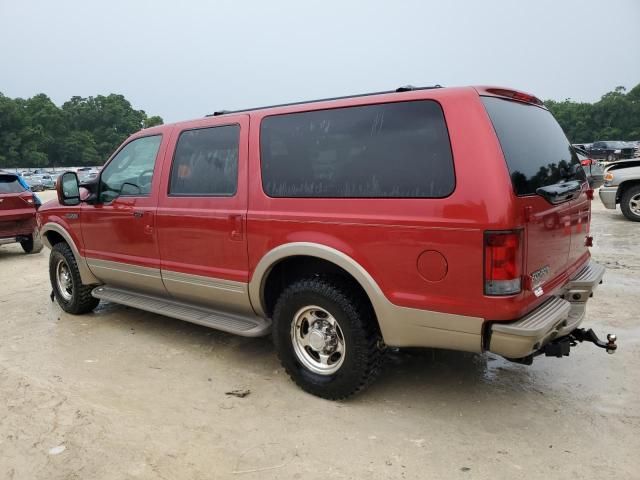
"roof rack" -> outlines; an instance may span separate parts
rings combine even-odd
[[[240,113],[278,107],[292,106],[310,103],[314,103],[337,100],[361,97],[370,96],[393,93],[399,93],[411,91],[443,88],[440,84],[430,86],[416,87],[411,85],[407,85],[399,87],[394,90],[373,92],[351,95],[304,101],[295,102],[258,107],[236,110],[220,110],[206,116],[206,117],[226,115],[236,113]]]

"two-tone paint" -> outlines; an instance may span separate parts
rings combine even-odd
[[[479,95],[495,95],[487,89],[468,87],[412,91],[277,107],[211,117],[144,130],[130,137],[125,144],[141,136],[162,135],[150,195],[121,197],[108,204],[87,204],[65,208],[53,201],[41,208],[39,220],[45,240],[51,244],[60,235],[69,241],[80,265],[84,283],[106,283],[249,315],[268,316],[264,295],[265,280],[278,262],[294,256],[311,256],[331,262],[349,273],[363,288],[373,305],[386,344],[397,346],[429,346],[481,352],[486,321],[511,321],[522,317],[560,292],[571,276],[588,263],[589,253],[585,245],[590,215],[587,183],[575,199],[555,207],[539,197],[516,197],[501,148]],[[358,105],[431,99],[440,104],[446,119],[455,167],[456,188],[449,197],[437,199],[373,199],[271,198],[263,191],[260,164],[260,125],[265,116]],[[167,190],[176,141],[184,130],[233,124],[241,126],[237,193],[229,197],[171,197]],[[486,230],[524,229],[526,241],[525,275],[547,268],[551,269],[541,288],[536,293],[532,281],[517,295],[494,297],[483,294],[483,235]]]

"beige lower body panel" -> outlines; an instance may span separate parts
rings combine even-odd
[[[249,299],[247,283],[233,281],[163,270],[161,275],[165,286],[169,294],[180,301],[193,303],[199,305],[214,308],[222,309],[226,311],[255,315]]]
[[[384,304],[379,300],[378,304],[382,317],[378,320],[383,328],[384,341],[387,345],[395,347],[429,347],[474,352],[482,352],[482,331],[483,319],[481,318],[402,307],[393,304],[385,299]]]
[[[91,258],[87,258],[87,265],[95,276],[103,283],[116,287],[125,288],[141,292],[159,294],[166,294],[166,290],[162,280],[160,269],[146,267],[130,264],[97,259]]]

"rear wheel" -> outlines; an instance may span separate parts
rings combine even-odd
[[[640,185],[635,185],[625,190],[622,196],[620,203],[621,210],[627,219],[640,222]]]
[[[294,382],[304,390],[319,397],[335,400],[348,397],[366,388],[376,377],[380,369],[382,357],[381,338],[372,308],[360,292],[339,278],[311,277],[297,281],[286,288],[277,301],[273,317],[273,334],[275,346],[283,366]]]
[[[609,153],[606,158],[608,162],[614,162],[616,160],[616,156],[612,153]]]
[[[91,294],[93,286],[83,285],[81,279],[79,270],[74,256],[69,246],[65,243],[57,243],[52,249],[50,257],[49,266],[50,280],[56,300],[60,306],[65,312],[73,314],[83,314],[92,311],[99,303],[99,299],[94,298]]]
[[[28,239],[21,241],[20,243],[25,253],[30,254],[36,254],[42,251],[43,247],[43,244],[38,231],[34,229],[34,232],[30,235]]]

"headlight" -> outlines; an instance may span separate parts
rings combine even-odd
[[[614,151],[615,154],[619,154],[621,153],[621,149],[618,149]]]
[[[604,181],[606,182],[610,182],[613,180],[614,176],[614,174],[609,172],[606,172],[604,176]]]

